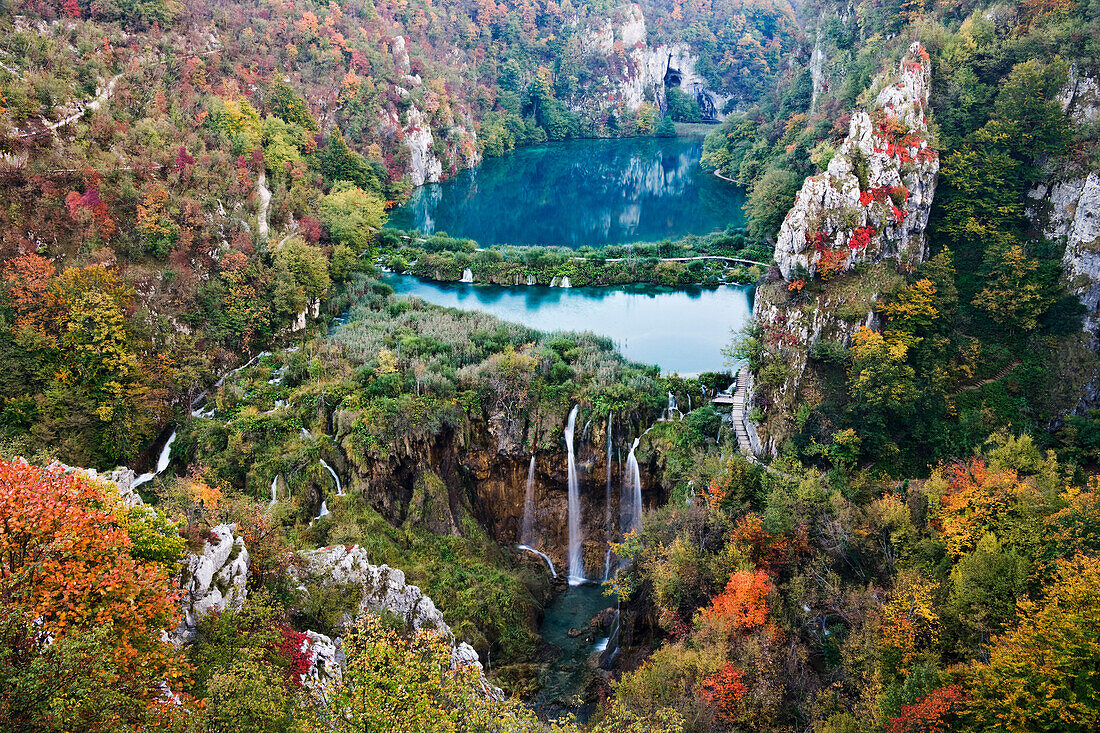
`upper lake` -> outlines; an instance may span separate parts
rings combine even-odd
[[[594,246],[675,239],[690,234],[700,235],[744,223],[744,190],[701,169],[702,139],[699,135],[673,138],[642,138],[607,140],[582,140],[522,148],[498,158],[491,158],[443,183],[428,184],[416,189],[408,202],[390,213],[389,226],[474,239],[482,246],[501,244],[523,245]]]

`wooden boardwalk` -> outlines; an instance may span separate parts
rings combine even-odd
[[[735,433],[739,450],[753,459],[754,454],[748,432],[745,426],[749,379],[749,371],[746,365],[739,369],[732,392],[720,392],[710,401],[716,405],[731,406],[732,408],[729,420]]]
[[[753,450],[745,424],[746,416],[749,371],[746,365],[738,371],[736,386],[732,396],[732,411],[731,416],[740,451],[749,456],[754,456]]]

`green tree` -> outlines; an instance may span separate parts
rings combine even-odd
[[[382,227],[385,220],[384,203],[377,194],[366,191],[346,181],[341,181],[334,185],[330,193],[322,199],[320,206],[320,216],[334,242],[348,246],[358,253],[368,249],[373,239],[372,230]]]
[[[1100,560],[1082,556],[1067,560],[1058,560],[1055,576],[1038,603],[1024,598],[1018,603],[1019,622],[1014,629],[994,639],[990,646],[988,663],[973,666],[968,707],[973,731],[995,730],[1010,733],[1083,733],[1100,728],[1100,647]]]
[[[794,203],[801,181],[792,171],[773,166],[758,180],[752,185],[746,205],[747,226],[750,236],[756,239],[774,241],[784,219]]]
[[[953,569],[950,576],[950,593],[948,607],[959,625],[963,628],[963,638],[973,644],[986,643],[991,635],[1001,632],[1015,617],[1016,600],[1026,592],[1028,577],[1028,562],[1012,549],[1004,550],[994,535],[987,533],[979,542],[974,551],[962,557]]]
[[[666,115],[673,120],[683,122],[699,122],[703,117],[698,102],[678,87],[669,88],[666,94]]]

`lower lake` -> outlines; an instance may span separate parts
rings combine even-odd
[[[522,245],[594,246],[675,239],[691,234],[699,235],[744,224],[744,190],[701,169],[703,138],[698,134],[669,138],[643,138],[600,140],[581,140],[521,148],[498,158],[491,158],[445,182],[425,185],[415,190],[410,200],[390,213],[389,226],[474,239],[482,246],[501,244]]]
[[[386,274],[382,279],[400,295],[411,295],[442,306],[480,311],[543,331],[588,331],[610,338],[625,357],[635,361],[660,365],[663,372],[689,375],[726,369],[726,360],[721,351],[751,317],[753,286],[722,285],[716,288],[691,287],[671,288],[649,285],[601,287],[554,288],[539,286],[504,286],[426,281],[411,275]]]

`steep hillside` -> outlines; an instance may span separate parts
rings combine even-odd
[[[751,72],[766,80],[795,42],[789,4],[723,2],[712,20],[689,8],[661,21],[661,41],[650,39],[646,15],[660,10],[636,5],[531,3],[466,5],[457,3],[169,2],[122,4],[20,2],[0,12],[0,256],[6,263],[0,351],[10,366],[0,402],[0,431],[23,446],[49,445],[70,462],[105,466],[136,459],[157,431],[228,364],[310,326],[350,272],[371,262],[372,231],[383,223],[386,208],[423,182],[439,180],[518,145],[574,137],[652,134],[672,88],[678,109],[718,115],[725,102],[750,96],[754,88],[732,83]]]

